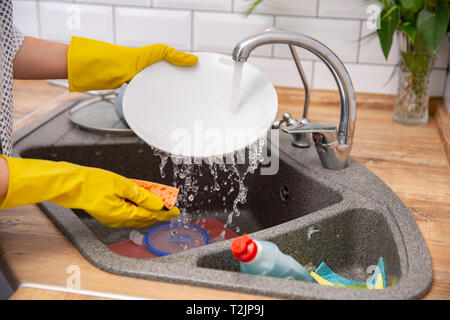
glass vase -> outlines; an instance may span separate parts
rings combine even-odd
[[[428,123],[429,113],[430,79],[436,56],[428,49],[424,45],[418,36],[414,39],[414,43],[402,32],[398,32],[398,38],[400,50],[399,79],[398,93],[395,102],[393,118],[396,122],[407,125],[423,125]]]

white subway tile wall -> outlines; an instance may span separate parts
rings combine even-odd
[[[357,58],[360,28],[360,20],[328,19],[307,18],[299,17],[292,17],[278,16],[276,20],[275,26],[283,29],[301,33],[311,36],[324,44],[336,53],[339,58],[345,62],[356,62]],[[287,46],[283,45],[277,45],[275,49],[275,57],[290,57],[290,52]],[[319,59],[307,52],[299,54],[306,59]]]
[[[359,63],[373,63],[391,65],[396,65],[399,61],[400,57],[399,48],[397,40],[397,35],[394,35],[394,39],[387,62],[383,54],[377,34],[373,30],[369,30],[366,23],[362,23],[362,28],[360,45],[359,58]]]
[[[392,67],[381,65],[364,65],[347,63],[346,66],[352,80],[356,92],[382,93],[387,94],[395,94],[398,80],[397,75]],[[337,90],[337,86],[335,81],[328,69],[324,64],[320,63],[315,65],[314,70],[313,88],[329,90]]]
[[[318,16],[323,17],[353,18],[356,19],[366,19],[370,15],[367,13],[368,5],[368,0],[338,0],[340,1],[332,0],[320,0],[318,12]],[[371,0],[371,4],[376,2],[372,1]]]
[[[86,3],[93,3],[111,5],[121,5],[136,6],[140,6],[149,7],[151,4],[151,0],[72,0],[73,1],[71,2]],[[67,1],[71,1],[71,0],[64,0]]]
[[[151,0],[74,0],[71,2],[89,3],[110,4],[118,4],[130,6],[138,6],[149,7],[151,4]],[[64,0],[67,1],[72,1],[70,0]]]
[[[254,9],[255,13],[286,15],[309,16],[316,16],[318,0],[297,1],[287,0],[270,0],[268,1],[264,1]],[[237,12],[246,12],[250,8],[253,1],[249,0],[234,0],[234,4],[233,9]]]
[[[154,43],[165,43],[180,50],[191,50],[191,12],[187,10],[171,10],[148,8],[143,9],[141,8],[115,7],[115,20],[116,40],[117,44],[128,46],[142,46]]]
[[[114,42],[113,27],[113,8],[110,6],[87,4],[79,5],[67,2],[54,2],[40,1],[38,4],[38,12],[40,27],[40,37],[44,39],[66,43],[70,42],[72,35],[93,38],[99,40],[110,42]]]
[[[177,8],[190,9],[202,9],[206,10],[227,11],[231,11],[232,5],[232,0],[221,0],[217,1],[211,0],[153,0],[153,5],[156,7]]]
[[[290,87],[294,86],[297,87],[303,87],[301,79],[294,62],[292,59],[283,59],[269,58],[257,57],[251,56],[248,60],[248,62],[260,69],[271,81],[279,86]],[[312,75],[313,61],[302,61],[301,63],[307,78],[308,83],[311,85],[312,81]]]
[[[446,78],[447,74],[447,70],[441,69],[434,69],[431,75],[430,94],[432,96],[444,96]]]
[[[367,22],[374,14],[367,7],[374,1],[364,0],[266,0],[247,18],[245,12],[251,4],[251,0],[13,0],[15,23],[24,34],[31,36],[65,43],[69,43],[72,35],[83,36],[128,46],[140,46],[156,43],[165,43],[179,49],[189,51],[210,51],[230,54],[235,44],[243,38],[272,27],[276,27],[306,34],[322,42],[336,53],[347,67],[357,92],[396,94],[398,79],[396,65],[399,59],[398,47],[395,41],[387,62],[382,54],[377,36],[367,27]],[[301,87],[301,81],[287,47],[279,45],[258,47],[248,61],[262,70],[276,86]],[[305,50],[298,49],[311,89],[335,89],[336,85],[330,73],[320,60]],[[447,38],[439,50],[432,76],[431,89],[432,96],[447,96],[450,105],[450,77],[448,73],[450,44]]]
[[[193,51],[210,51],[231,54],[234,47],[239,41],[247,37],[261,32],[273,26],[273,18],[265,15],[258,15],[256,14],[246,18],[240,13],[233,13],[235,14],[225,13],[195,12],[193,22]],[[255,49],[254,54],[256,55],[271,56],[271,46],[267,45]]]
[[[29,1],[14,2],[13,15],[13,20],[17,28],[18,28],[25,34],[34,37],[39,37],[39,29],[38,16],[37,3]]]
[[[437,68],[441,68],[446,69],[450,58],[450,42],[447,37],[447,39],[444,39],[438,52],[435,64],[436,69]]]

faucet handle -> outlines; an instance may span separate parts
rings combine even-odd
[[[280,128],[285,132],[294,135],[310,133],[314,134],[313,135],[313,139],[316,145],[329,146],[337,143],[337,127],[332,124],[315,122],[317,123],[302,122],[294,126],[284,127]]]
[[[308,123],[304,123],[302,122],[294,126],[284,127],[283,126],[282,130],[287,133],[293,134],[302,133],[314,133],[333,132],[337,132],[337,128],[335,125],[327,123]]]
[[[272,129],[279,129],[283,123],[286,123],[287,126],[293,126],[298,124],[298,121],[294,119],[290,113],[288,112],[287,112],[283,114],[281,119],[278,120],[273,122],[272,125]]]
[[[300,123],[294,126],[284,127],[280,128],[285,132],[293,135],[294,136],[301,134],[311,133],[318,154],[323,166],[328,169],[338,170],[346,168],[348,157],[350,150],[350,145],[341,144],[338,140],[338,131],[335,125],[327,123]]]
[[[298,121],[292,117],[292,116],[289,112],[285,112],[287,113],[284,113],[281,119],[273,122],[272,125],[272,129],[280,129],[281,125],[286,122],[286,126],[281,128],[284,130],[284,128],[289,128],[298,126],[310,122],[305,118],[303,118],[299,121]],[[310,144],[308,137],[306,133],[301,133],[297,134],[292,134],[293,138],[294,138],[293,143],[294,146],[302,148],[307,148],[311,145]]]

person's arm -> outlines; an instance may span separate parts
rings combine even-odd
[[[192,54],[188,54],[163,44],[155,44],[137,48],[131,48],[91,39],[73,36],[69,45],[62,44],[30,37],[26,37],[13,62],[13,78],[18,79],[69,79],[69,91],[81,91],[114,89],[129,81],[142,69],[162,59],[179,66],[194,66],[198,61],[198,57]]]
[[[67,57],[68,45],[53,42],[25,36],[23,44],[17,53],[13,62],[13,77],[16,79],[67,79]]]
[[[1,204],[2,200],[6,195],[8,189],[9,179],[9,172],[8,165],[5,159],[1,157],[0,158],[0,202]]]

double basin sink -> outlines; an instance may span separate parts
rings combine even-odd
[[[114,252],[107,246],[128,239],[129,228],[111,229],[103,226],[83,211],[66,209],[49,202],[40,203],[39,207],[84,256],[90,263],[103,270],[125,276],[227,290],[278,298],[297,299],[412,299],[421,297],[428,291],[432,280],[431,262],[425,242],[412,216],[402,202],[385,184],[362,165],[350,158],[348,168],[338,171],[323,169],[314,148],[302,149],[291,147],[291,136],[280,132],[279,146],[279,169],[275,175],[261,175],[259,171],[248,175],[245,180],[248,191],[246,202],[239,205],[240,215],[234,217],[230,227],[238,234],[247,233],[255,239],[274,241],[281,250],[303,264],[317,266],[323,261],[339,275],[363,282],[367,280],[380,257],[384,258],[387,288],[380,290],[363,290],[328,286],[286,279],[239,273],[239,264],[230,251],[231,239],[220,241],[167,256],[143,259],[125,257]],[[77,98],[66,103],[16,133],[14,145],[15,156],[69,162],[106,169],[122,175],[171,185],[173,177],[170,160],[164,169],[165,179],[160,174],[160,158],[155,156],[149,146],[135,136],[100,135],[83,130],[70,123],[67,110],[84,98]],[[213,218],[225,224],[228,216],[223,207],[230,211],[236,194],[232,192],[223,203],[221,193],[216,196],[211,197],[209,193],[198,193],[192,206],[187,210],[194,220],[199,214],[202,219]],[[150,227],[139,230],[145,234]],[[206,165],[205,178],[209,169]]]

